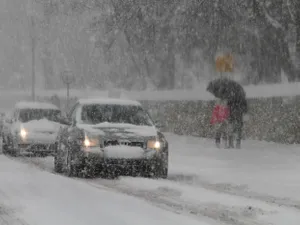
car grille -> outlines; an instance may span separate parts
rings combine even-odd
[[[109,146],[124,145],[134,147],[139,147],[144,148],[144,144],[143,142],[127,141],[126,141],[111,140],[107,141],[104,141],[104,147]]]

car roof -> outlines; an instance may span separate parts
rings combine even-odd
[[[106,104],[113,105],[128,105],[141,106],[141,103],[137,101],[133,100],[124,99],[110,98],[87,98],[85,99],[80,99],[78,100],[79,104],[103,104],[108,105]]]
[[[59,108],[53,104],[45,102],[29,101],[20,101],[22,102],[18,102],[15,106],[15,108],[20,109],[48,109],[59,110]]]

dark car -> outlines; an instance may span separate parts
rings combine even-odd
[[[58,136],[55,158],[55,171],[59,173],[64,173],[70,176],[91,176],[114,173],[135,174],[143,176],[148,176],[160,178],[166,178],[168,173],[168,143],[162,133],[158,131],[149,115],[143,108],[139,102],[130,100],[112,99],[82,99],[77,102],[71,111],[68,117],[70,124],[69,126],[61,129]]]

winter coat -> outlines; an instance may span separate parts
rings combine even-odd
[[[214,108],[212,114],[212,116],[210,122],[213,125],[220,123],[222,123],[228,119],[230,114],[229,109],[229,108],[226,104],[218,103],[217,103]]]
[[[229,119],[230,122],[243,122],[243,115],[247,113],[248,111],[248,107],[247,100],[244,98],[239,98],[241,99],[229,100],[227,103],[230,112]]]

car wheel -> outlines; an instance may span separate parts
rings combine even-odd
[[[56,148],[54,156],[54,171],[57,173],[62,173],[63,171],[63,162],[61,156],[61,144],[56,144]]]
[[[157,165],[154,170],[152,174],[151,172],[151,177],[153,178],[162,179],[166,179],[168,176],[168,167],[162,163],[158,165]]]
[[[158,179],[166,179],[168,174],[168,168],[161,163],[162,162],[158,162],[151,166],[145,171],[144,170],[143,177]]]
[[[167,166],[164,166],[160,167],[157,171],[158,173],[156,174],[156,178],[167,179],[168,175],[168,168]]]
[[[90,166],[86,165],[83,165],[83,167],[80,171],[78,175],[80,178],[92,178],[93,176],[93,174]]]
[[[20,149],[13,149],[12,152],[12,156],[16,157],[20,157],[21,153],[20,155]]]
[[[154,170],[152,176],[154,178],[166,179],[168,176],[168,154],[165,154],[162,158],[162,159],[157,160],[155,164]]]
[[[79,166],[77,166],[77,171],[79,171],[78,176],[80,176],[82,178],[92,178],[96,177],[97,174],[95,170],[96,169],[95,165],[92,162],[85,160],[84,161],[80,163],[82,164]]]

